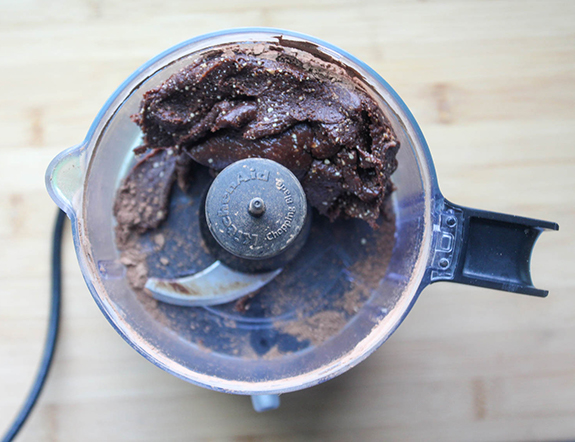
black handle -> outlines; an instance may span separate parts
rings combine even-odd
[[[441,214],[439,225],[434,228],[435,233],[434,238],[435,252],[430,269],[430,282],[447,281],[542,297],[546,297],[549,291],[537,289],[533,286],[530,273],[530,261],[532,250],[537,239],[544,230],[558,230],[558,224],[551,222],[462,207],[444,200],[445,206]]]

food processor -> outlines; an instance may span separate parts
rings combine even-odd
[[[348,53],[316,38],[278,29],[257,28],[228,30],[197,37],[167,50],[135,71],[106,102],[82,143],[59,154],[49,165],[45,179],[50,196],[71,220],[75,248],[82,274],[99,308],[121,336],[150,362],[183,380],[218,391],[251,396],[255,410],[262,411],[278,407],[280,394],[306,388],[333,378],[358,364],[387,340],[403,320],[425,287],[434,282],[447,281],[542,297],[548,293],[533,286],[529,270],[531,251],[541,231],[559,229],[556,223],[462,207],[445,199],[439,189],[431,155],[422,133],[404,102],[376,72]],[[187,192],[173,186],[168,218],[155,232],[140,235],[140,246],[147,251],[148,272],[145,289],[138,295],[128,283],[126,264],[115,242],[113,204],[120,184],[136,160],[133,151],[141,141],[142,133],[129,117],[137,112],[145,92],[162,84],[168,78],[212,49],[232,43],[245,48],[261,42],[305,51],[314,57],[344,66],[387,116],[401,144],[397,157],[398,166],[392,178],[395,187],[388,207],[392,228],[373,229],[360,219],[330,221],[309,208],[299,182],[286,168],[265,159],[241,160],[221,172],[215,179],[205,170]],[[232,223],[227,206],[229,198],[242,212],[233,220],[235,240],[225,233]],[[251,242],[255,235],[274,237],[273,246],[260,248]],[[231,197],[225,193],[231,180],[241,175],[245,178]],[[282,225],[287,218],[292,229],[290,236]],[[161,234],[161,252],[156,237]]]

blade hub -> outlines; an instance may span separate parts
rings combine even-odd
[[[239,258],[254,260],[262,260],[275,257],[286,251],[295,243],[305,224],[308,209],[305,194],[300,183],[290,170],[271,160],[256,158],[249,158],[232,164],[217,175],[208,192],[205,205],[206,222],[211,234],[220,246],[228,252]]]

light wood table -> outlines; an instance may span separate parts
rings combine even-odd
[[[49,297],[49,245],[55,207],[44,189],[44,172],[49,160],[64,148],[80,142],[106,97],[140,64],[168,47],[201,33],[238,26],[273,26],[308,33],[338,45],[371,65],[400,93],[422,126],[433,154],[443,193],[453,201],[468,206],[557,221],[562,230],[541,236],[532,263],[535,285],[551,291],[547,300],[442,283],[426,289],[407,320],[381,349],[354,370],[316,388],[283,396],[280,410],[263,414],[253,413],[248,398],[215,393],[182,382],[145,361],[114,332],[97,308],[83,282],[67,231],[65,249],[65,286],[62,333],[49,382],[19,441],[337,440],[383,440],[498,441],[575,439],[575,22],[575,2],[561,1],[326,1],[207,1],[7,0],[0,3],[0,321],[0,429],[4,429],[20,405],[35,372],[44,339]]]

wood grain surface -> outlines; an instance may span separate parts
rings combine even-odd
[[[63,149],[81,141],[98,110],[115,88],[143,62],[178,42],[206,32],[241,26],[273,26],[311,34],[341,47],[368,63],[395,88],[411,109],[428,139],[444,194],[453,201],[470,206],[559,222],[560,232],[543,234],[535,249],[532,266],[536,286],[551,290],[546,300],[470,287],[439,283],[426,289],[408,318],[387,343],[360,366],[334,380],[311,389],[282,396],[281,409],[261,415],[253,412],[248,398],[217,393],[184,383],[145,361],[116,334],[99,311],[83,282],[67,231],[65,247],[65,290],[61,340],[46,388],[19,441],[112,441],[406,440],[472,441],[575,440],[575,1],[390,0],[338,1],[231,1],[2,0],[0,6],[0,427],[3,431],[19,407],[37,367],[45,333],[49,295],[49,245],[55,207],[44,189],[44,172],[51,158]]]

